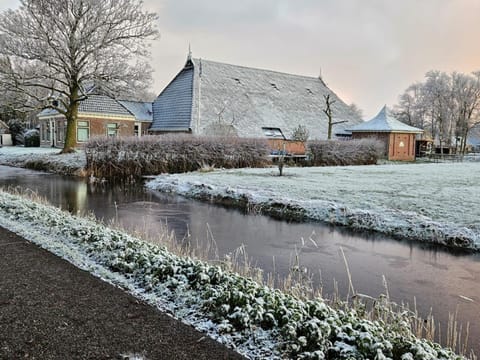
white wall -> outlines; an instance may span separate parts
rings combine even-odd
[[[12,146],[13,143],[12,142],[11,134],[0,134],[0,145],[5,146]]]

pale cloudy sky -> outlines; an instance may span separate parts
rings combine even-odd
[[[321,70],[324,80],[346,103],[355,102],[364,112],[364,116],[369,120],[384,104],[393,105],[406,87],[416,81],[421,81],[428,70],[458,71],[465,72],[480,70],[480,20],[480,0],[240,0],[145,0],[145,6],[150,10],[158,12],[161,37],[152,47],[155,84],[154,92],[159,93],[184,64],[190,43],[194,57],[309,76],[318,76]],[[0,10],[18,6],[18,0],[0,0]]]

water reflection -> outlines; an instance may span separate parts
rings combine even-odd
[[[151,235],[161,233],[165,226],[174,231],[179,240],[186,238],[190,233],[189,241],[209,242],[214,239],[220,254],[228,254],[243,244],[254,262],[267,272],[274,271],[285,275],[294,261],[295,254],[299,254],[300,264],[313,270],[316,284],[323,287],[325,293],[332,293],[336,279],[341,295],[348,292],[348,281],[343,258],[340,248],[344,251],[352,277],[354,287],[358,292],[376,297],[386,291],[383,279],[385,278],[391,298],[398,302],[416,302],[417,308],[421,314],[427,315],[432,307],[435,317],[443,323],[448,322],[448,313],[458,310],[460,322],[471,322],[470,344],[480,353],[480,322],[480,255],[461,251],[452,251],[414,242],[391,240],[379,235],[352,233],[344,229],[312,223],[302,224],[277,221],[266,217],[246,215],[238,211],[144,190],[143,186],[132,186],[128,187],[91,184],[69,178],[0,166],[0,184],[32,189],[48,199],[51,203],[73,212],[92,212],[102,221],[119,223],[130,229],[148,230]]]

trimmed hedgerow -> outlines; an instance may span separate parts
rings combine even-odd
[[[187,135],[163,135],[161,136],[127,137],[110,138],[102,137],[91,139],[85,146],[87,161],[87,170],[97,177],[112,179],[124,179],[136,178],[146,175],[153,175],[163,173],[180,173],[215,167],[222,168],[262,167],[267,163],[268,147],[266,140],[256,139],[251,139],[208,137],[202,137]]]
[[[335,166],[358,165],[367,165],[376,164],[378,160],[382,157],[383,148],[381,143],[377,140],[373,139],[361,139],[363,140],[335,141],[312,141],[307,144],[310,156],[310,161],[312,166]]]

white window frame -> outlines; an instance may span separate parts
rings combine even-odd
[[[77,125],[76,134],[77,142],[82,143],[83,143],[89,140],[90,136],[90,121],[86,120],[77,120]],[[86,140],[81,140],[79,136],[79,130],[85,130],[87,131],[87,135]],[[82,125],[82,123],[88,124],[86,125]]]

